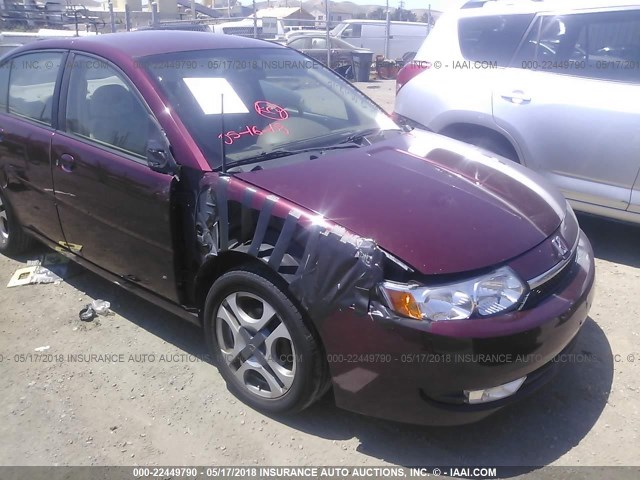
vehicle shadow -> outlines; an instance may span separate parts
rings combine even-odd
[[[584,214],[578,214],[578,218],[580,226],[591,242],[593,247],[596,258],[633,267],[640,267],[640,226],[620,222]]]
[[[325,438],[342,440],[355,437],[360,441],[357,451],[390,463],[406,466],[424,465],[433,466],[516,466],[531,469],[551,463],[576,446],[591,429],[599,417],[607,402],[613,380],[613,359],[609,343],[604,333],[590,317],[585,324],[576,345],[574,361],[563,364],[554,380],[531,397],[509,407],[478,423],[455,427],[426,427],[401,424],[368,418],[337,409],[329,397],[295,417],[277,418],[292,427]]]
[[[145,300],[74,263],[70,263],[64,281],[93,299],[100,299],[109,301],[111,305],[110,309],[132,323],[171,344],[181,349],[188,354],[196,356],[200,359],[208,361],[207,349],[200,328],[161,308]]]
[[[273,420],[314,436],[330,440],[358,439],[358,452],[378,460],[404,466],[426,465],[431,466],[511,466],[522,467],[527,471],[552,463],[581,442],[597,421],[607,402],[613,379],[613,359],[609,342],[600,327],[590,317],[585,323],[575,348],[576,359],[563,364],[554,380],[533,396],[505,409],[479,423],[457,427],[428,427],[403,424],[366,417],[336,408],[330,393],[306,411],[290,416],[270,416]],[[66,281],[89,297],[109,300],[114,311],[126,319],[189,354],[206,358],[206,350],[200,329],[76,265],[71,265]]]

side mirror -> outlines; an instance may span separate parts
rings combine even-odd
[[[150,169],[157,172],[173,175],[178,172],[178,166],[173,157],[170,151],[168,144],[151,138],[147,143],[146,148],[146,157],[147,163]]]

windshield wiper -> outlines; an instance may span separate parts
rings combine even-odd
[[[351,134],[347,136],[344,140],[340,142],[340,144],[351,143],[361,143],[365,138],[374,134],[380,135],[387,131],[396,131],[400,132],[403,130],[397,129],[382,129],[378,127],[376,128],[372,128]]]
[[[350,148],[358,148],[361,146],[351,142],[341,142],[341,144],[329,146],[304,148],[305,149],[290,150],[282,149],[265,152],[249,158],[232,162],[227,164],[227,168],[229,168],[268,160],[280,158],[308,152],[321,152],[329,150],[345,149]]]

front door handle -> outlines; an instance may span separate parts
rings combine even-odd
[[[512,103],[520,105],[521,104],[527,104],[531,102],[531,97],[526,94],[521,90],[515,90],[509,93],[501,94],[502,98]]]
[[[75,160],[73,156],[68,154],[62,154],[56,161],[56,166],[65,172],[69,173],[73,171],[75,167]]]

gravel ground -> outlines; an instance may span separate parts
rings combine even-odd
[[[555,381],[528,399],[472,426],[449,428],[427,428],[370,419],[337,409],[329,396],[299,415],[288,417],[267,417],[234,400],[213,366],[197,359],[206,353],[201,331],[77,266],[71,267],[66,281],[61,284],[3,288],[14,271],[46,249],[21,258],[0,257],[0,395],[3,400],[0,429],[0,465],[192,465],[492,465],[640,465],[639,413],[640,309],[640,228],[581,216],[581,224],[595,246],[597,270],[597,291],[595,303],[578,343],[577,352],[589,354],[590,362],[565,364]],[[86,324],[78,319],[78,310],[95,298],[109,300],[115,313]],[[393,94],[393,82],[372,82],[361,87],[390,111]],[[53,361],[26,357],[40,347],[50,347],[42,353],[53,355]],[[116,357],[87,362],[91,354]]]

